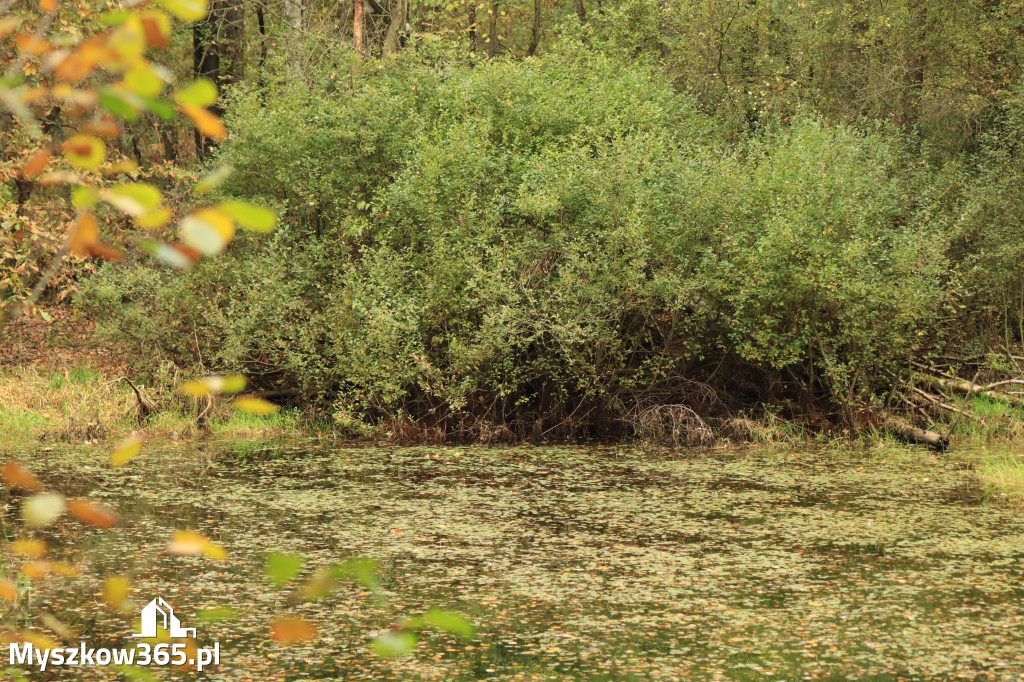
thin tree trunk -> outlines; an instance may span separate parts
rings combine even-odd
[[[477,5],[475,1],[471,0],[468,4],[467,8],[468,32],[470,49],[474,52],[477,48]]]
[[[387,31],[383,48],[383,55],[387,55],[395,53],[401,48],[401,37],[406,21],[406,0],[392,0],[389,11],[390,15],[389,25]]]
[[[534,0],[534,9],[533,22],[531,32],[531,37],[527,53],[527,56],[533,56],[535,53],[539,44],[541,24],[541,10],[542,0]]]
[[[574,4],[575,10],[581,24],[586,22],[586,11],[585,6],[583,0],[574,0]]]
[[[355,50],[361,54],[363,50],[364,9],[363,0],[353,0],[354,14],[353,34]]]
[[[211,0],[206,18],[193,26],[193,71],[195,76],[209,78],[221,89],[238,81],[244,73],[244,14],[241,0]],[[195,138],[197,156],[204,158],[212,147],[212,141],[204,137],[196,129]],[[223,114],[223,108],[216,103],[210,107],[210,111],[219,116]]]
[[[499,6],[498,0],[492,0],[489,16],[489,27],[487,52],[489,57],[493,57],[497,54],[498,43],[497,22],[498,20]]]

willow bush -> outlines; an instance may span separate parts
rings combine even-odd
[[[112,265],[89,283],[80,304],[108,315],[107,328],[140,349],[157,349],[182,366],[201,361],[224,371],[242,371],[269,387],[298,388],[308,399],[330,403],[341,426],[354,430],[405,424],[450,435],[578,435],[630,428],[629,419],[643,405],[685,404],[706,415],[765,402],[809,406],[855,422],[857,409],[877,400],[892,373],[916,356],[946,344],[968,294],[964,264],[975,259],[955,237],[967,167],[931,167],[913,140],[885,127],[855,129],[802,115],[766,126],[739,143],[720,137],[716,122],[654,68],[616,59],[567,37],[551,55],[523,60],[461,61],[428,44],[382,65],[355,68],[347,56],[325,56],[303,86],[283,73],[260,88],[236,89],[226,117],[234,133],[215,159],[236,169],[224,192],[277,205],[283,216],[278,232],[174,278],[126,264]]]

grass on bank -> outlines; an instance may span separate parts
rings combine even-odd
[[[265,417],[238,412],[223,404],[217,405],[205,426],[198,424],[196,406],[188,399],[177,396],[167,387],[149,387],[149,393],[159,395],[160,410],[140,424],[136,396],[121,377],[107,377],[84,365],[60,370],[41,369],[26,367],[0,372],[0,444],[8,447],[43,441],[85,441],[124,437],[136,431],[148,436],[191,437],[205,432],[224,437],[247,437],[264,435],[301,434],[310,430],[297,410],[287,410]]]

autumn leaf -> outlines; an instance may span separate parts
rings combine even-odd
[[[83,499],[76,499],[68,502],[67,506],[69,511],[76,519],[85,524],[94,526],[100,528],[109,528],[118,525],[119,521],[118,516],[111,511],[105,508]]]
[[[83,134],[78,134],[66,141],[63,146],[63,155],[69,162],[86,170],[95,170],[101,165],[105,157],[106,149],[102,140],[94,136]]]
[[[41,540],[33,538],[15,540],[10,547],[12,552],[28,556],[35,557],[43,556],[47,550],[47,546],[45,542]]]
[[[195,22],[204,18],[207,13],[207,0],[157,0],[157,3],[178,18],[188,22]]]
[[[16,601],[18,594],[17,588],[14,582],[6,579],[0,579],[0,598],[10,602]]]
[[[126,465],[134,459],[140,452],[144,441],[140,437],[134,436],[123,440],[115,447],[111,457],[111,465],[116,468]]]
[[[313,624],[300,617],[287,616],[278,618],[271,623],[271,631],[274,641],[283,644],[288,644],[296,642],[315,640],[318,636],[318,631]]]
[[[204,555],[211,559],[220,560],[226,559],[228,555],[224,548],[212,542],[200,534],[193,531],[178,530],[174,533],[168,548],[172,553],[184,556]]]
[[[93,247],[99,243],[99,237],[98,224],[94,216],[90,213],[83,213],[72,228],[73,231],[69,249],[72,254],[85,258],[93,254]]]
[[[5,482],[12,486],[21,488],[37,492],[42,490],[42,485],[36,477],[25,469],[20,463],[14,460],[7,460],[4,465],[0,474]]]
[[[234,222],[227,214],[217,209],[205,208],[196,211],[182,221],[179,230],[180,237],[190,246],[207,256],[214,256],[221,252],[232,239],[235,231]]]
[[[104,601],[113,608],[119,610],[123,610],[127,599],[131,591],[131,585],[127,579],[118,575],[114,575],[107,578],[102,591]]]
[[[52,156],[52,152],[48,149],[42,149],[31,156],[22,168],[22,175],[28,179],[32,179],[39,175],[49,162]]]
[[[192,120],[199,132],[206,137],[218,140],[222,140],[227,136],[227,132],[220,118],[205,108],[200,106],[189,104],[185,104],[180,106],[181,111]]]
[[[232,401],[232,405],[237,409],[243,412],[257,415],[266,416],[274,414],[280,410],[279,406],[264,399],[251,396],[241,396]]]
[[[57,519],[64,511],[66,506],[64,496],[58,493],[40,493],[28,498],[22,503],[21,514],[25,523],[31,527],[42,527],[48,525]]]

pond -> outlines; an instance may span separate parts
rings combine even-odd
[[[159,595],[174,605],[183,624],[198,627],[200,640],[220,644],[221,664],[202,673],[202,679],[571,680],[1021,679],[1024,672],[1024,512],[989,502],[969,471],[950,457],[926,452],[788,452],[773,451],[652,452],[628,447],[360,448],[296,441],[151,443],[131,465],[111,470],[105,446],[44,449],[18,456],[52,488],[97,498],[123,515],[122,528],[94,531],[67,521],[43,533],[60,557],[72,539],[78,548],[66,556],[88,570],[81,578],[49,578],[33,588],[32,603],[99,647],[129,644],[137,615],[117,613],[102,603],[100,575],[118,573],[131,579],[136,607]],[[277,587],[264,575],[264,556],[273,550],[307,557],[303,575],[358,556],[378,560],[383,598],[345,582],[321,600],[300,603],[291,598],[294,585]],[[440,632],[425,633],[418,648],[396,661],[377,658],[368,647],[372,636],[435,605],[464,615],[478,626],[471,642]],[[228,561],[171,555],[165,548],[174,528],[199,531],[228,549]],[[317,626],[320,639],[285,648],[270,640],[268,622],[281,613],[302,616]],[[60,679],[110,678],[110,671],[61,671]],[[194,673],[152,668],[164,678],[194,679]],[[225,607],[238,614],[233,620],[200,619]],[[15,504],[7,504],[5,530],[11,538]]]

